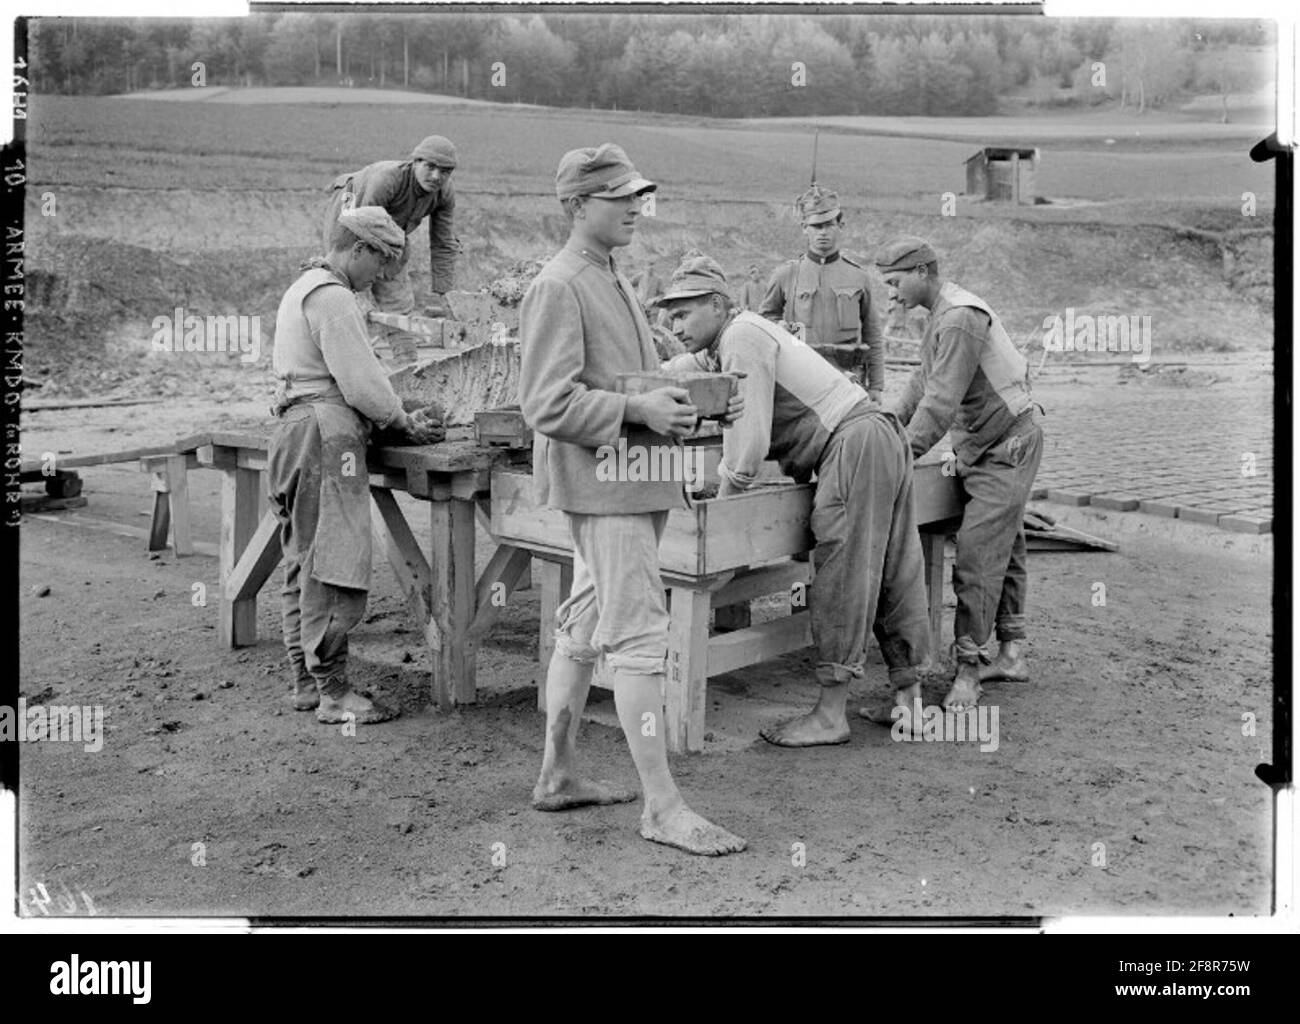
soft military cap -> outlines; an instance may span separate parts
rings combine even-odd
[[[412,153],[412,159],[421,159],[432,164],[442,167],[455,168],[457,164],[457,152],[453,144],[447,138],[437,135],[432,135],[422,140],[415,148]]]
[[[568,151],[561,159],[556,176],[556,195],[561,200],[577,196],[594,196],[600,198],[619,198],[657,189],[656,184],[640,176],[622,148],[614,144],[606,143],[599,146]]]
[[[829,220],[837,219],[841,213],[837,194],[814,184],[809,190],[797,197],[795,204],[795,211],[805,226],[823,223]]]
[[[938,258],[936,252],[926,240],[917,236],[901,235],[883,243],[877,250],[874,262],[881,273],[905,270],[935,262]]]
[[[697,297],[714,293],[727,295],[728,291],[725,273],[716,261],[697,251],[692,251],[685,256],[674,272],[667,290],[657,301],[656,305],[665,305],[677,300]]]

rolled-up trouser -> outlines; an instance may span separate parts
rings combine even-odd
[[[988,660],[987,643],[995,628],[998,640],[1024,639],[1027,592],[1027,565],[1023,516],[1042,455],[1043,438],[1039,414],[1033,407],[1021,416],[1004,437],[972,465],[956,462],[957,477],[967,497],[962,522],[957,534],[953,584],[957,602],[954,631],[957,661],[970,664]]]
[[[660,512],[603,515],[566,513],[574,552],[574,572],[571,593],[557,611],[556,652],[578,662],[593,663],[602,655],[610,670],[631,674],[649,675],[664,672],[670,618],[659,573],[658,547],[668,513]]]
[[[285,574],[282,592],[282,626],[285,647],[293,669],[309,673],[325,695],[336,696],[346,688],[348,633],[361,619],[366,606],[368,591],[325,584],[312,577],[313,548],[320,514],[321,438],[316,418],[308,408],[288,410],[273,433],[268,452],[268,496],[279,522]]]
[[[820,459],[811,525],[817,545],[813,553],[815,574],[810,599],[812,634],[818,653],[818,678],[826,686],[862,676],[869,627],[874,632],[894,685],[907,685],[929,650],[929,619],[924,577],[924,563],[914,508],[912,460],[903,430],[894,416],[879,410],[862,412],[860,407],[836,429]]]

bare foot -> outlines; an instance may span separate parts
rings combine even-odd
[[[292,692],[286,696],[286,699],[295,710],[305,711],[315,709],[320,703],[319,694],[314,679],[308,675],[294,677]]]
[[[720,856],[744,850],[747,844],[745,840],[710,822],[680,802],[664,813],[652,814],[648,811],[642,816],[640,830],[642,837],[648,840],[677,848],[693,854],[705,856]]]
[[[625,803],[637,799],[639,793],[609,782],[575,778],[545,782],[539,780],[533,791],[532,806],[539,811],[559,811],[583,806]]]
[[[859,716],[876,724],[892,727],[898,717],[893,710],[896,706],[906,708],[910,714],[914,706],[921,698],[920,683],[915,683],[910,686],[895,690],[891,697],[878,700],[859,709]]]
[[[760,731],[762,738],[775,745],[789,747],[802,747],[820,745],[831,745],[847,743],[850,738],[850,730],[846,719],[842,717],[837,721],[832,721],[815,709],[805,715],[781,724],[767,727]]]
[[[943,699],[942,706],[945,710],[960,711],[977,706],[982,692],[978,679],[974,674],[964,674],[959,672],[948,693]]]
[[[316,713],[317,721],[326,724],[334,724],[351,721],[357,724],[375,724],[395,718],[400,714],[399,710],[373,701],[352,690],[348,690],[340,698],[332,698],[322,695]]]
[[[989,665],[980,665],[979,678],[981,682],[1003,680],[1007,681],[1020,682],[1028,681],[1029,677],[1027,665],[1023,657],[1017,653],[1014,657],[1006,657],[1000,652]]]

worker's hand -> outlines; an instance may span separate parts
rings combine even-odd
[[[720,418],[720,422],[723,427],[731,427],[743,414],[745,406],[743,394],[739,389],[730,396],[725,414]]]
[[[882,399],[883,395],[881,390],[869,390],[868,393],[869,397],[874,404],[878,406],[882,406]]]
[[[441,421],[424,410],[418,410],[408,415],[405,430],[407,436],[413,443],[422,445],[437,443],[445,439],[446,431]]]
[[[429,304],[425,306],[424,315],[431,317],[448,317],[450,312],[446,302],[445,294],[440,292],[435,291],[431,295]]]
[[[670,386],[628,397],[626,418],[633,423],[640,423],[657,433],[679,437],[683,437],[694,431],[698,416],[696,407],[688,403],[689,393],[682,387]]]

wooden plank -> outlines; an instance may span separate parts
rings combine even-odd
[[[440,708],[447,709],[455,705],[473,703],[476,695],[476,659],[478,640],[467,634],[475,614],[474,503],[463,499],[430,502],[432,595],[432,612],[442,637],[441,649],[433,653],[433,690]]]
[[[792,651],[799,650],[811,644],[811,617],[806,611],[767,621],[759,625],[714,637],[708,641],[706,674],[711,677],[762,662]]]
[[[168,399],[154,398],[125,399],[75,399],[22,401],[22,411],[48,411],[87,408],[99,408],[157,404],[168,401]]]
[[[160,474],[156,474],[153,485],[154,495],[154,501],[148,538],[148,551],[155,551],[165,550],[167,546],[167,540],[170,527],[170,506],[169,495],[159,481]]]
[[[442,648],[442,638],[432,613],[432,573],[415,537],[393,494],[388,489],[372,488],[371,495],[385,528],[384,535],[386,553],[399,587],[431,652],[436,652]]]
[[[495,624],[520,578],[531,566],[531,556],[528,550],[501,543],[497,548],[476,585],[476,602],[477,610],[466,634],[477,641]]]
[[[752,621],[750,604],[746,602],[717,606],[714,611],[714,629],[720,632],[730,632],[750,628]]]
[[[233,601],[226,596],[228,582],[257,529],[261,511],[258,505],[258,473],[247,469],[230,468],[223,471],[220,564],[221,600],[219,618],[219,635],[223,643],[233,647],[251,645],[257,641],[257,613],[256,594]]]
[[[710,605],[708,592],[685,587],[673,587],[668,592],[670,618],[665,685],[665,739],[668,750],[674,752],[698,752],[703,750],[709,649],[708,620]]]
[[[20,513],[25,515],[38,512],[46,512],[67,510],[86,507],[88,503],[87,499],[81,496],[63,497],[58,497],[45,494],[20,494]]]
[[[192,555],[194,550],[191,526],[190,505],[188,493],[188,470],[187,457],[183,454],[168,456],[165,461],[164,473],[169,485],[169,500],[173,547],[178,558]]]
[[[84,455],[61,455],[57,453],[49,453],[54,456],[52,466],[56,469],[68,469],[129,462],[148,456],[162,456],[172,454],[175,450],[173,445],[139,447],[115,452]],[[45,462],[38,460],[26,460],[20,466],[25,479],[28,474],[41,474]]]
[[[808,562],[787,561],[737,574],[734,578],[712,594],[712,602],[715,608],[742,601],[748,601],[779,592],[789,593],[795,582],[807,583],[811,578],[811,568]]]
[[[279,520],[273,511],[267,510],[255,532],[224,585],[226,599],[232,602],[240,602],[255,598],[280,562],[282,557]]]
[[[947,535],[943,532],[921,530],[920,535],[923,553],[930,628],[930,659],[936,663],[940,658],[943,610],[944,578],[944,554]]]
[[[549,664],[555,648],[556,613],[559,607],[567,598],[572,588],[573,571],[571,561],[567,564],[543,559],[540,563],[539,642],[539,661],[537,681],[537,703],[539,711],[546,712],[546,682]]]
[[[695,573],[713,574],[810,550],[815,544],[809,527],[814,491],[811,485],[790,485],[762,489],[702,503],[696,506],[698,544],[688,533],[666,529],[661,547],[663,568],[690,572],[688,564],[694,555]]]
[[[929,462],[915,465],[913,475],[913,492],[918,524],[922,526],[963,515],[964,507],[959,481],[952,473],[945,474],[944,467],[951,464]]]

